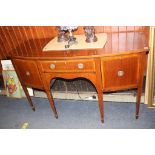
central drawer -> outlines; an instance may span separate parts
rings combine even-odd
[[[95,63],[93,59],[77,59],[75,60],[60,60],[52,61],[46,60],[40,61],[42,68],[43,71],[46,72],[95,72]]]

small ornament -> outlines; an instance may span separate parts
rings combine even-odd
[[[88,43],[95,42],[97,41],[97,37],[95,35],[95,30],[93,26],[85,26],[84,29],[85,34],[86,38],[86,42]]]
[[[64,48],[69,48],[71,45],[76,44],[78,43],[75,37],[74,38],[73,32],[76,31],[78,27],[76,26],[59,26],[60,31],[67,32],[65,33],[69,32],[68,39],[67,38],[68,44],[64,46],[66,47]]]
[[[61,42],[69,41],[67,40],[69,39],[68,36],[65,34],[67,33],[63,30],[62,30],[60,26],[57,27],[58,31],[58,40],[56,41]]]

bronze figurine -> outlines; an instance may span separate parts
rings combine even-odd
[[[63,42],[68,41],[69,37],[68,36],[64,30],[62,30],[60,26],[57,26],[58,32],[58,37],[57,41],[59,42]]]
[[[97,37],[95,35],[95,30],[93,26],[85,26],[84,29],[85,34],[86,38],[86,42],[88,43],[95,42],[97,41]]]

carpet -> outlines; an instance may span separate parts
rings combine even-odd
[[[44,98],[38,98],[32,97],[33,102],[36,108],[35,112],[32,111],[28,104],[27,99],[19,99],[9,98],[5,96],[0,96],[0,129],[20,129],[24,123],[28,123],[28,128],[31,129],[151,129],[155,128],[155,109],[147,109],[147,105],[141,104],[140,112],[140,116],[138,120],[135,119],[135,103],[131,103],[105,102],[105,122],[102,124],[100,120],[100,116],[99,109],[97,101],[93,101],[61,100],[55,99],[55,102],[59,118],[55,119],[54,115],[50,107],[48,100]]]

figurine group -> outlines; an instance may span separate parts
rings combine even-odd
[[[58,42],[62,42],[66,41],[70,42],[67,44],[72,43],[76,43],[76,38],[74,37],[72,32],[76,30],[77,30],[78,27],[76,26],[59,26],[57,27],[58,31]],[[86,26],[84,27],[85,37],[86,35],[86,40],[84,40],[88,43],[95,42],[97,41],[97,37],[95,35],[95,30],[93,26]],[[69,35],[66,33],[69,32]]]

